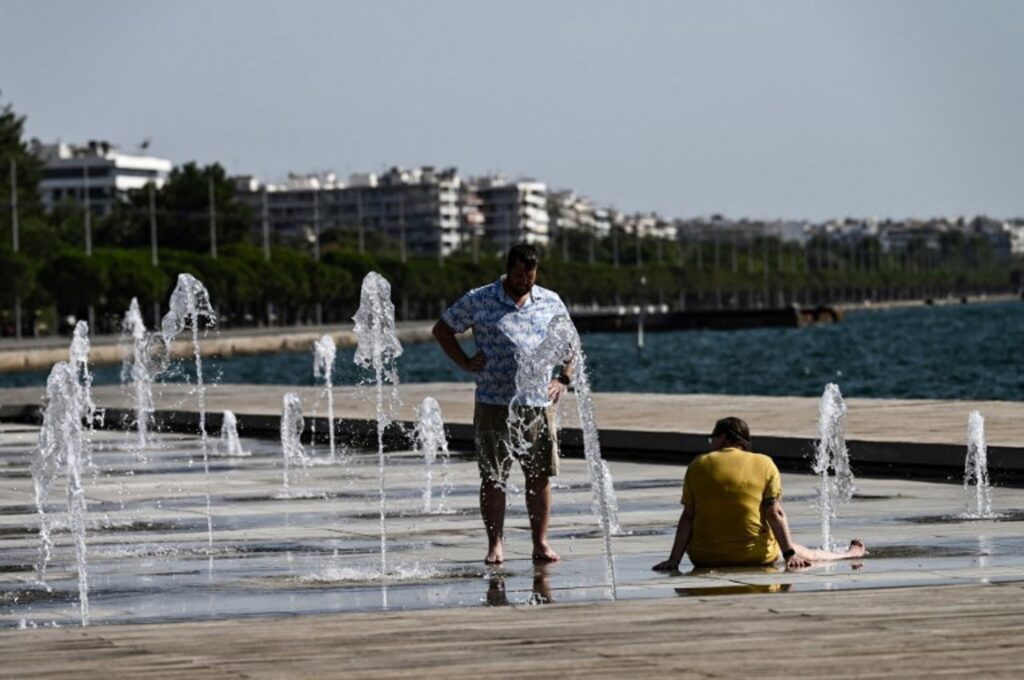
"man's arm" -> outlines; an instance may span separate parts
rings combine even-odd
[[[786,567],[792,569],[798,569],[808,567],[811,563],[796,552],[796,545],[792,540],[786,516],[780,499],[770,498],[763,501],[763,511],[770,527],[784,555],[790,551],[794,551],[786,560]]]
[[[575,353],[566,359],[562,364],[560,368],[559,375],[554,378],[550,379],[547,391],[549,400],[553,403],[557,403],[562,395],[566,392],[573,376],[576,359]],[[566,315],[568,318],[568,312],[566,309]]]
[[[553,403],[557,403],[562,395],[567,391],[572,375],[572,362],[570,361],[562,366],[559,376],[549,380],[549,384],[547,390],[548,399]]]
[[[478,351],[473,357],[467,356],[459,343],[454,330],[443,320],[438,320],[431,332],[447,356],[458,366],[466,371],[475,373],[481,370],[486,363],[486,358],[482,351]]]
[[[692,533],[695,511],[692,503],[685,505],[680,517],[672,549],[668,559],[655,565],[652,570],[659,571],[672,571],[677,570],[683,556],[687,549]]]

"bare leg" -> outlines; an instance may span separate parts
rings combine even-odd
[[[850,544],[849,548],[845,551],[835,552],[809,548],[799,544],[793,544],[794,548],[797,552],[797,555],[812,562],[820,562],[859,558],[864,556],[867,552],[863,543],[860,539],[853,539]]]
[[[482,480],[480,490],[480,508],[488,539],[488,553],[484,563],[491,564],[499,564],[503,562],[503,531],[506,503],[506,495],[503,485],[486,480]]]
[[[551,503],[551,489],[549,477],[536,476],[526,475],[526,501],[530,522],[533,545],[533,557],[534,561],[549,562],[559,561],[560,557],[548,544],[548,531]]]

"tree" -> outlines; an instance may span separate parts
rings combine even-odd
[[[63,251],[48,260],[39,272],[39,283],[51,294],[57,305],[59,312],[63,315],[83,316],[89,305],[101,302],[109,286],[109,281],[101,259],[89,257],[79,251]]]
[[[38,189],[41,175],[42,165],[31,152],[23,137],[25,117],[16,115],[11,104],[0,106],[0,240],[0,244],[12,245],[12,212],[11,207],[15,198],[17,203],[19,222],[28,222],[34,218],[38,219],[42,212]],[[12,160],[16,174],[15,193],[12,194],[11,185]]]
[[[106,311],[120,315],[127,310],[133,297],[137,298],[144,308],[148,308],[153,302],[163,302],[170,280],[164,272],[151,266],[149,252],[145,250],[100,249],[95,252],[94,256],[104,271],[107,283],[104,298],[106,302]]]
[[[0,306],[5,306],[13,305],[16,296],[24,298],[31,294],[34,287],[33,283],[34,273],[38,266],[37,262],[23,253],[15,253],[8,248],[0,247]]]
[[[218,162],[201,168],[194,161],[172,169],[166,184],[156,192],[155,200],[159,231],[158,241],[160,248],[176,249],[207,253],[211,251],[210,230],[210,185],[212,180],[214,201],[217,243],[219,247],[248,240],[253,219],[251,209],[237,201],[233,184],[228,179],[225,170]],[[128,202],[115,213],[110,229],[111,237],[121,245],[140,246],[149,244],[149,187],[129,192]]]

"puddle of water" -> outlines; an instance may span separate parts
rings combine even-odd
[[[982,517],[968,516],[963,514],[923,516],[903,518],[902,520],[916,524],[951,524],[968,523],[991,522],[1017,522],[1024,521],[1024,511],[1013,509],[999,512],[990,517]]]
[[[686,597],[699,596],[733,595],[767,593],[779,593],[788,592],[793,589],[793,583],[774,583],[770,584],[746,584],[727,586],[717,586],[698,588],[675,588],[674,590],[677,595]]]

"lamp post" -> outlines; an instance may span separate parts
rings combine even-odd
[[[210,247],[212,259],[217,259],[217,241],[216,218],[215,196],[214,189],[214,181],[212,175],[208,179],[209,209],[210,231]]]
[[[365,251],[365,238],[363,220],[363,212],[362,189],[356,189],[357,209],[357,219],[356,217],[358,234],[358,252],[362,255]]]
[[[262,226],[263,252],[265,261],[269,263],[271,259],[270,242],[269,208],[268,201],[268,196],[266,184],[262,186]],[[266,322],[268,327],[272,325],[273,315],[272,302],[268,299],[266,302]]]
[[[319,269],[320,255],[320,223],[319,200],[319,180],[317,180],[317,185],[313,190],[313,225],[314,229],[313,242],[314,259]],[[316,324],[319,326],[323,324],[323,308],[321,300],[318,298],[315,305]]]
[[[88,257],[92,257],[92,237],[91,222],[90,187],[89,182],[88,163],[83,166],[83,187],[84,219],[85,241],[85,250]],[[88,323],[90,333],[96,334],[95,321],[95,306],[90,302],[87,308]]]
[[[407,261],[407,249],[406,232],[405,209],[405,201],[404,196],[399,198],[399,217],[400,239],[400,259],[404,265]]]
[[[11,203],[12,245],[12,250],[16,255],[19,251],[20,246],[19,239],[19,221],[17,195],[17,169],[16,160],[12,157],[10,161],[11,189]],[[22,322],[21,297],[19,291],[15,296],[15,335],[16,339],[20,340],[22,336]]]
[[[151,263],[155,270],[159,265],[157,224],[155,204],[155,184],[151,182],[149,185],[149,215],[150,227],[151,249]],[[160,304],[158,299],[154,299],[153,304],[153,315],[154,323],[158,323],[160,319]]]

